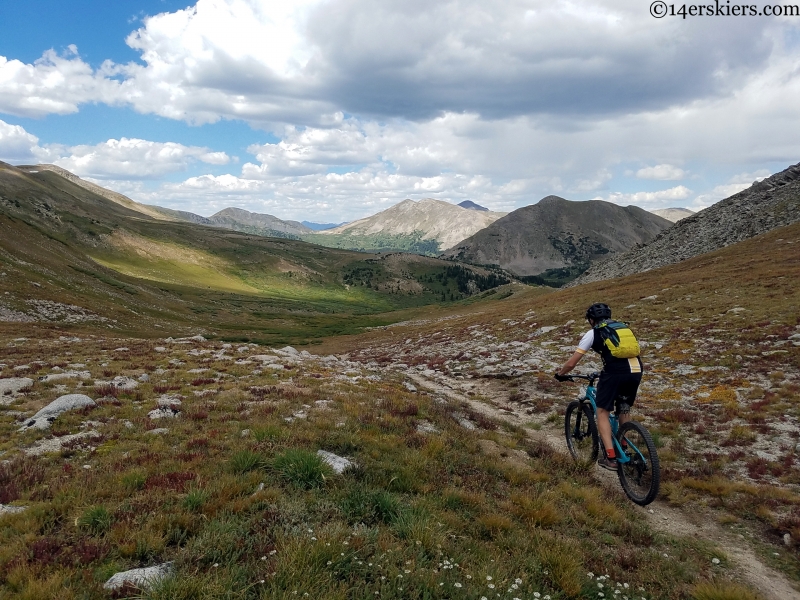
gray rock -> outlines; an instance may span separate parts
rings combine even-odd
[[[172,563],[165,563],[155,566],[130,570],[117,573],[110,578],[103,586],[105,589],[114,590],[121,588],[127,583],[143,590],[148,590],[154,585],[172,574]]]
[[[404,385],[408,391],[414,393],[418,391],[416,387],[417,386],[415,386],[409,382],[404,382]]]
[[[174,406],[180,406],[182,403],[181,396],[168,394],[162,394],[157,400],[157,406],[160,408],[168,408]]]
[[[147,430],[145,433],[149,435],[163,435],[169,433],[169,429],[167,428],[156,428],[151,430]]]
[[[17,394],[21,390],[32,386],[34,382],[32,379],[25,377],[13,378],[0,379],[0,403],[2,403],[2,396],[11,395]]]
[[[48,453],[60,452],[64,446],[74,441],[86,438],[95,438],[100,437],[100,433],[96,431],[86,431],[75,434],[67,435],[60,437],[42,440],[23,452],[28,455],[33,456],[37,456]]]
[[[325,463],[326,463],[333,469],[335,473],[340,474],[344,472],[347,468],[354,466],[352,462],[346,458],[337,455],[323,450],[318,450],[317,455],[321,457]]]
[[[250,357],[251,360],[259,361],[265,363],[272,363],[277,361],[279,357],[272,355],[255,355]]]
[[[300,354],[296,349],[290,346],[286,346],[276,351],[279,353],[289,356],[299,356]]]
[[[77,378],[82,379],[88,379],[91,375],[89,371],[67,371],[69,372],[57,373],[52,373],[39,378],[39,381],[44,382],[51,382],[60,380]]]
[[[96,402],[84,394],[68,394],[58,398],[36,413],[31,420],[27,421],[21,430],[29,428],[44,429],[49,428],[52,422],[62,413],[72,410],[96,406]]]
[[[180,411],[171,407],[167,406],[168,407],[160,407],[153,410],[148,413],[148,417],[153,420],[157,419],[168,418],[175,418],[180,415]]]
[[[150,381],[150,377],[147,373],[143,373],[138,377],[138,381],[142,383],[146,383]]]
[[[119,376],[110,381],[95,380],[95,386],[99,386],[110,385],[120,390],[127,391],[133,390],[139,385],[137,381],[129,377]]]
[[[0,504],[0,515],[7,514],[16,514],[25,511],[27,507],[23,507],[7,505]]]
[[[416,430],[420,433],[430,434],[434,434],[439,433],[439,429],[434,426],[433,424],[426,420],[422,420],[417,423]]]

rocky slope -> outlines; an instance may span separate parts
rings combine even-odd
[[[418,235],[421,240],[433,240],[439,243],[440,249],[447,249],[491,224],[506,214],[497,212],[469,210],[442,200],[425,199],[420,201],[405,200],[390,208],[374,215],[336,228],[319,232],[326,235],[372,236],[376,235],[393,236],[403,236]]]
[[[752,186],[688,218],[682,220],[658,236],[643,247],[633,249],[594,266],[587,272],[569,285],[575,285],[625,276],[676,263],[747,239],[781,226],[789,225],[800,220],[800,162]]]
[[[672,208],[661,209],[650,211],[651,212],[674,223],[692,215],[696,213],[695,212],[685,208],[670,207]]]
[[[572,202],[556,196],[548,196],[535,205],[523,207],[503,217],[446,252],[445,256],[473,263],[498,265],[520,276],[538,275],[549,270],[564,269],[584,270],[589,263],[648,241],[670,225],[669,221],[634,206],[622,207],[603,201]]]

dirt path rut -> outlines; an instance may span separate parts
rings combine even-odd
[[[637,512],[657,531],[676,537],[700,538],[718,546],[735,566],[736,572],[743,581],[758,591],[768,600],[800,600],[800,594],[782,574],[763,563],[743,538],[738,538],[701,513],[689,514],[658,500],[645,508],[636,506]],[[436,380],[408,371],[407,376],[419,386],[427,390],[467,404],[475,411],[489,417],[502,420],[525,428],[530,438],[546,442],[559,452],[567,452],[563,439],[548,432],[534,430],[524,425],[531,420],[516,405],[499,400],[490,383],[480,380],[458,381],[440,375]],[[617,477],[608,471],[597,472],[597,479],[604,485],[616,488],[622,493]],[[471,396],[471,392],[489,400],[485,401]]]

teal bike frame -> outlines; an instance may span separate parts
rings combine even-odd
[[[624,464],[630,462],[631,458],[623,449],[617,439],[617,435],[619,427],[619,422],[616,413],[612,412],[609,416],[612,432],[612,440],[615,450],[617,462]],[[597,413],[596,398],[597,388],[590,383],[586,388],[585,395],[581,402],[588,400],[591,404],[593,413],[595,417],[595,423],[597,418]],[[628,447],[634,450],[642,459],[645,464],[647,464],[646,458],[636,446],[632,442],[628,441]]]

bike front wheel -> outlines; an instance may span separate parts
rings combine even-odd
[[[636,504],[644,506],[652,502],[658,495],[660,483],[660,465],[655,445],[647,429],[637,422],[629,421],[621,426],[616,437],[630,461],[624,463],[619,462],[618,474],[621,485],[627,496]]]
[[[575,460],[581,463],[591,463],[597,460],[598,454],[598,432],[592,408],[589,404],[573,401],[567,407],[565,418],[565,436],[568,449]]]

